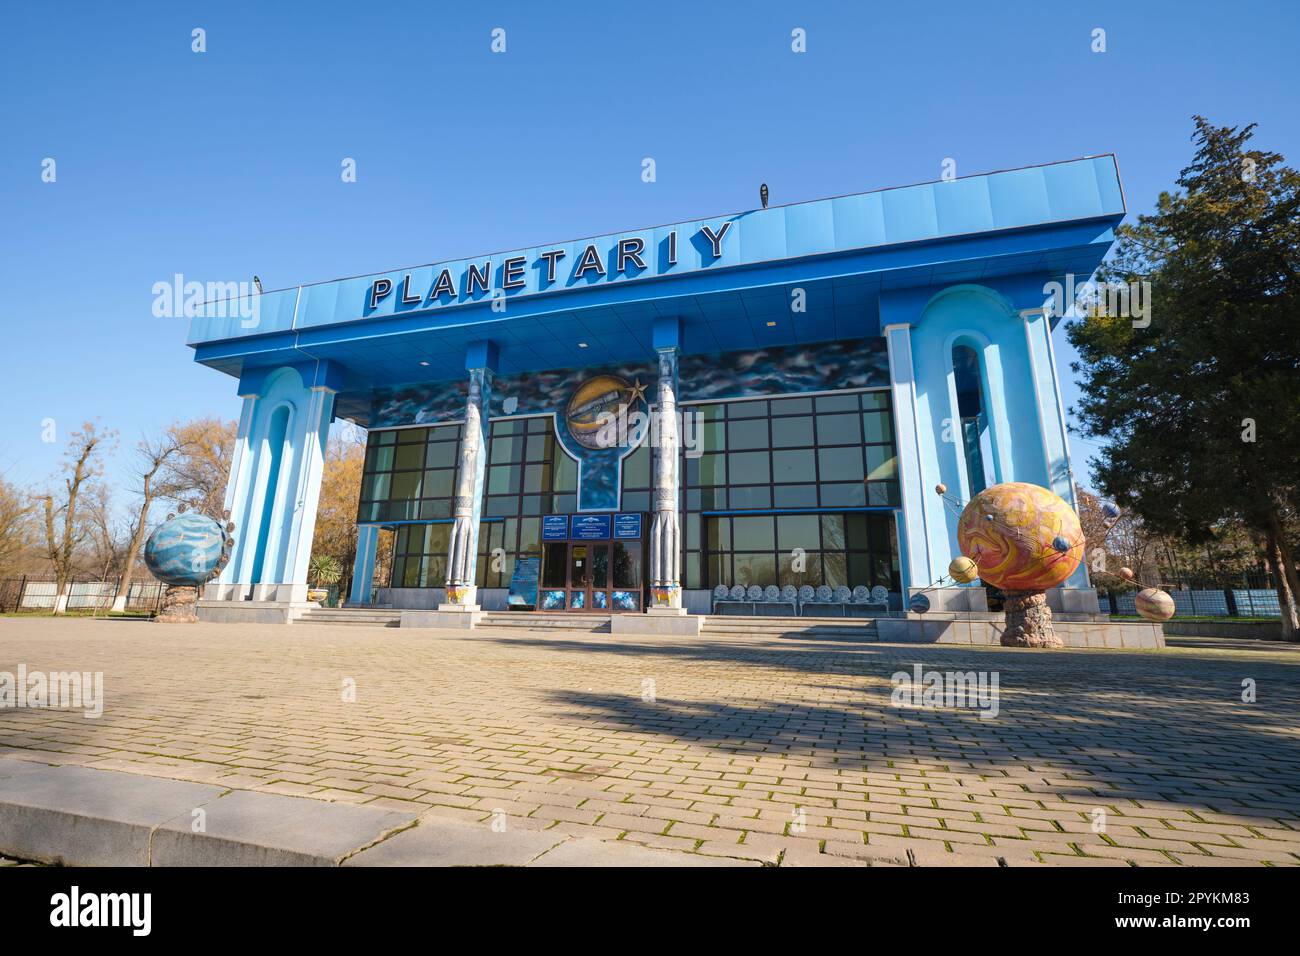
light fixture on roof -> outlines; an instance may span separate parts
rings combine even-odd
[[[262,283],[259,276],[255,274],[253,277],[253,282],[257,292],[259,294],[263,293],[263,288]]]
[[[768,207],[769,197],[769,189],[766,183],[762,183],[760,186],[760,197],[762,208],[766,209]]]

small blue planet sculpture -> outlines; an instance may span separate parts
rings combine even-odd
[[[923,592],[913,595],[909,603],[909,608],[913,613],[922,614],[928,612],[931,606],[929,598]]]
[[[159,580],[172,586],[199,587],[216,575],[224,564],[229,551],[227,530],[215,518],[192,511],[172,517],[158,526],[151,534],[144,548],[144,560],[151,573]]]

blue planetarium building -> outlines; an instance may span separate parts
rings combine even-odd
[[[762,209],[263,293],[228,316],[195,317],[188,337],[198,362],[235,377],[243,406],[226,505],[237,527],[232,559],[205,595],[201,616],[290,620],[303,603],[328,427],[338,417],[369,429],[351,602],[409,609],[402,623],[474,624],[481,609],[616,613],[622,624],[692,634],[706,613],[841,613],[904,608],[909,591],[939,582],[956,550],[956,518],[932,490],[940,482],[962,500],[999,481],[1044,485],[1073,505],[1074,494],[1052,333],[1051,282],[1086,281],[1107,253],[1125,209],[1116,161],[1110,155]],[[1049,600],[1060,611],[1096,612],[1095,597],[1082,566]],[[939,608],[984,608],[984,589],[974,586],[930,591]],[[380,540],[389,570],[375,580]]]

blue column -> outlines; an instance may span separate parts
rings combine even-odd
[[[235,526],[231,559],[211,598],[291,603],[306,601],[306,573],[314,529],[328,430],[333,417],[333,397],[342,384],[343,368],[321,360],[269,368],[245,369],[238,392],[245,400],[226,499]]]
[[[358,540],[348,603],[351,606],[369,605],[371,599],[376,559],[379,527],[371,525],[363,525],[358,528]]]
[[[902,572],[903,602],[906,607],[908,589],[925,587],[932,583],[929,539],[926,518],[925,480],[916,415],[916,396],[909,324],[888,325],[884,330],[889,360],[902,511],[900,542]]]

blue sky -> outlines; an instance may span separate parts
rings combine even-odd
[[[1295,43],[1300,11],[1296,3],[997,3],[978,13],[971,3],[490,3],[71,3],[10,1],[0,11],[0,470],[11,481],[36,484],[57,473],[65,432],[91,417],[122,434],[109,476],[126,482],[131,444],[173,419],[239,412],[232,379],[193,363],[182,320],[153,318],[151,287],[177,273],[206,281],[262,276],[266,289],[752,207],[760,180],[780,203],[937,179],[948,156],[962,175],[1113,151],[1117,154],[1131,212],[1147,211],[1189,158],[1192,113],[1226,124],[1260,123],[1257,143],[1300,161]],[[1092,445],[1075,439],[1072,450],[1081,477]],[[357,159],[358,182],[340,182],[342,158]],[[790,32],[806,29],[808,53],[791,53]],[[507,30],[504,56],[488,49],[494,27]],[[657,183],[641,182],[641,159],[656,159]],[[41,443],[42,420],[59,425],[59,443]],[[206,29],[207,53],[191,52],[193,28]],[[1106,53],[1091,53],[1092,29],[1106,29]],[[45,157],[57,162],[57,182],[40,180]],[[1058,329],[1058,359],[1071,355]]]

